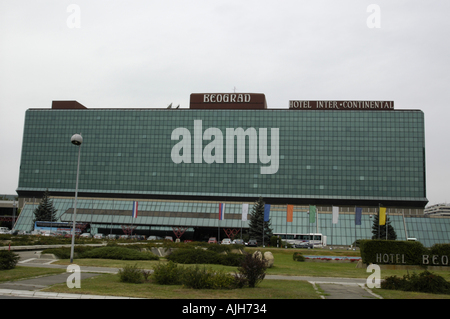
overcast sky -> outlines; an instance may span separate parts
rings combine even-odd
[[[314,100],[393,100],[397,109],[422,109],[425,114],[426,139],[427,193],[429,204],[450,202],[450,104],[450,1],[350,0],[157,0],[134,1],[104,0],[0,0],[0,194],[17,194],[18,180],[25,111],[30,108],[50,108],[52,100],[76,100],[89,108],[162,108],[171,103],[188,109],[190,93],[227,92],[261,93],[266,95],[268,108],[287,108],[291,99]]]

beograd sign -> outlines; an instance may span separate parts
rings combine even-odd
[[[336,101],[333,100],[329,101],[323,101],[301,100],[289,100],[289,109],[298,110],[372,110],[394,110],[394,101],[346,101],[348,100]]]
[[[267,109],[266,99],[264,94],[256,93],[194,93],[190,95],[190,109]]]

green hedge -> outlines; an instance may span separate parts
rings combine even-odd
[[[366,264],[390,264],[413,265],[436,266],[450,266],[450,262],[448,262],[448,258],[450,258],[450,244],[436,244],[429,249],[424,247],[422,243],[415,241],[369,240],[360,240],[360,246],[362,262]],[[433,256],[438,256],[434,259],[433,261]],[[429,262],[424,264],[424,260]]]
[[[386,254],[389,256],[389,263],[393,264],[396,263],[397,257],[400,254],[400,263],[407,265],[418,265],[422,264],[422,256],[428,252],[421,242],[414,241],[370,240],[360,240],[360,246],[362,262],[368,264],[372,263],[375,264],[387,263],[385,262],[380,262],[380,253],[382,261]]]
[[[74,252],[75,258],[98,258],[105,259],[128,260],[159,260],[159,257],[149,252],[141,252],[133,248],[128,248],[121,246],[107,246],[101,247],[79,246],[74,246]],[[42,253],[46,253],[53,254],[61,259],[66,259],[70,258],[70,248],[59,248],[55,249],[48,249],[43,251]]]
[[[210,250],[198,249],[178,249],[173,251],[170,255],[166,257],[169,260],[176,263],[187,264],[218,264],[230,266],[239,266],[243,259],[243,255],[231,253],[226,254],[218,253],[214,251]]]

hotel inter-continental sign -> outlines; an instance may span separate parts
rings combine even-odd
[[[394,101],[353,101],[343,100],[337,101],[331,100],[325,101],[295,100],[289,100],[289,109],[298,110],[369,110],[373,111],[380,110],[394,110]]]

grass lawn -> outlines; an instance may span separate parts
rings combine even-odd
[[[160,285],[149,282],[140,284],[123,283],[119,281],[118,275],[105,274],[81,281],[81,289],[71,289],[67,288],[66,284],[59,284],[44,290],[45,291],[64,293],[74,293],[117,296],[124,296],[140,298],[161,299],[320,299],[320,297],[315,291],[310,283],[303,281],[264,280],[255,288],[234,289],[226,290],[200,289],[191,289],[178,285]]]
[[[29,278],[63,273],[67,271],[64,269],[39,268],[29,267],[24,267],[18,266],[13,269],[5,270],[0,270],[0,283],[4,282],[13,281]]]
[[[197,290],[185,288],[181,286],[163,286],[154,284],[150,282],[139,284],[120,283],[118,275],[105,274],[81,281],[81,289],[68,289],[65,283],[48,288],[43,291],[104,295],[114,295],[144,298],[179,299],[187,298],[192,299],[315,299],[320,297],[309,283],[305,281],[273,280],[266,279],[255,288],[250,288],[230,290]],[[322,255],[357,256],[360,251],[333,251],[316,249],[312,250],[302,250],[269,248],[263,249],[257,248],[262,251],[270,251],[274,254],[275,262],[274,267],[268,269],[266,273],[270,275],[305,276],[366,278],[371,274],[366,272],[366,268],[356,268],[356,262],[335,263],[329,262],[295,262],[292,257],[294,252],[301,252],[305,255]],[[80,266],[90,266],[122,268],[128,265],[135,265],[143,269],[152,269],[154,265],[166,261],[131,261],[96,259],[75,259],[74,263]],[[23,267],[19,266],[12,270],[0,271],[0,282],[38,276],[47,274],[64,272],[65,270]],[[386,299],[450,299],[450,296],[376,289],[372,291]],[[385,270],[381,269],[381,278],[395,275],[401,277],[409,272],[405,270]],[[228,272],[235,272],[237,267],[214,265],[205,265],[210,268],[224,270]],[[431,271],[441,276],[450,282],[450,271]],[[53,264],[70,265],[70,260],[59,260]],[[255,248],[245,248],[249,253],[257,249]]]

